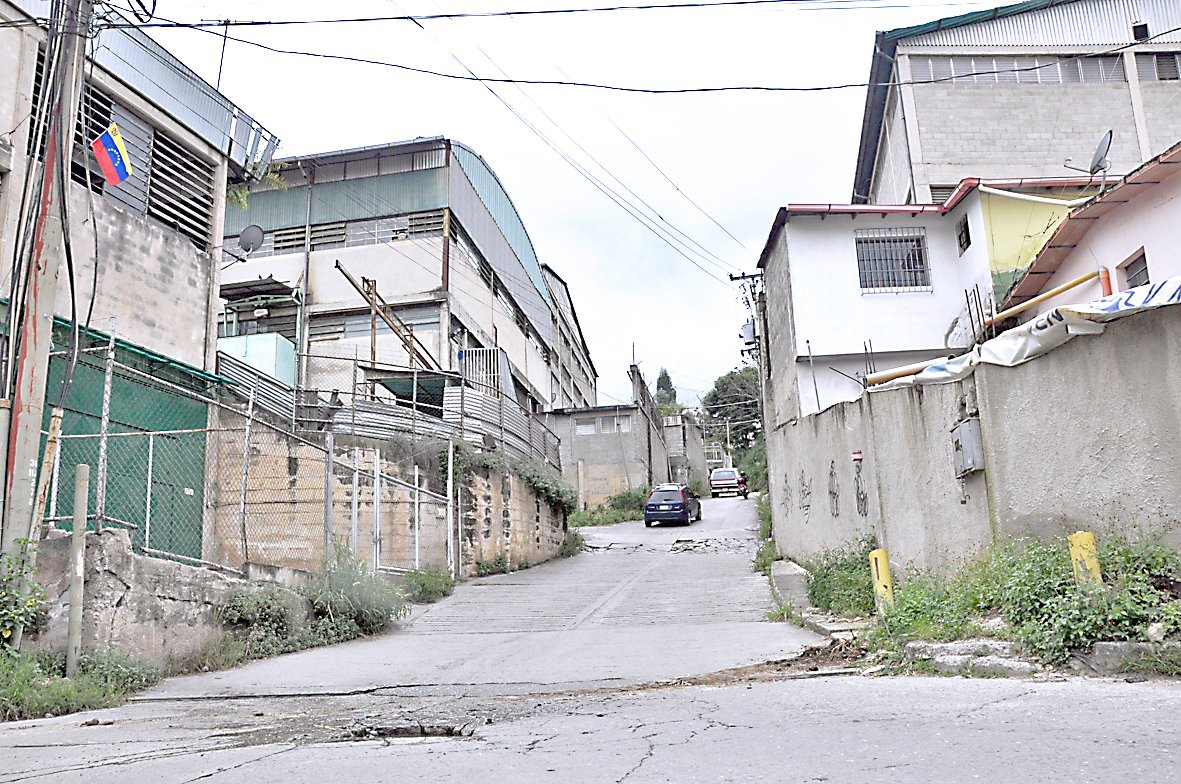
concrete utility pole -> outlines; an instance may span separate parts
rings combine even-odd
[[[28,538],[33,525],[40,440],[59,266],[64,254],[64,237],[61,216],[62,201],[68,199],[76,114],[81,87],[82,67],[92,10],[92,0],[67,0],[62,23],[62,65],[59,75],[58,106],[46,106],[48,135],[42,175],[42,195],[33,237],[29,287],[25,300],[24,318],[15,331],[22,343],[15,364],[15,378],[4,488],[3,527],[0,546],[5,553],[20,554],[19,540]]]

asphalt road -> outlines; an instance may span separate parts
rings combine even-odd
[[[223,673],[173,679],[124,708],[1,726],[0,782],[378,782],[525,782],[866,781],[885,778],[919,782],[1175,781],[1179,776],[1181,687],[1165,679],[1133,684],[1114,679],[1025,680],[847,676],[746,683],[723,675],[705,685],[686,685],[678,679],[790,655],[816,638],[796,627],[760,620],[771,604],[765,580],[748,572],[755,520],[753,500],[705,499],[704,520],[687,528],[653,528],[631,523],[590,532],[592,549],[577,557],[462,585],[449,600],[422,609],[402,628],[377,639],[290,655]]]

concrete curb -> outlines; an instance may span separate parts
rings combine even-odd
[[[772,563],[770,579],[771,591],[778,607],[789,603],[804,627],[822,636],[843,639],[851,639],[856,632],[871,625],[871,621],[842,619],[836,620],[820,615],[810,603],[807,594],[807,571],[801,566],[791,561],[781,560]]]

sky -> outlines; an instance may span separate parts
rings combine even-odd
[[[156,28],[150,34],[208,81],[220,90],[282,140],[277,157],[316,153],[439,135],[463,142],[480,154],[496,172],[524,221],[539,257],[567,281],[598,375],[599,404],[630,401],[627,369],[634,357],[652,388],[661,367],[668,368],[681,404],[696,405],[718,376],[743,365],[739,328],[750,315],[743,290],[727,275],[753,271],[778,207],[788,203],[849,202],[866,92],[864,87],[814,92],[737,92],[660,95],[552,85],[485,85],[381,66],[270,52],[230,39],[223,54],[220,31]],[[230,28],[230,36],[279,48],[376,60],[451,74],[587,82],[654,89],[745,85],[807,87],[865,83],[876,32],[991,7],[996,4],[881,0],[790,0],[777,4],[506,17]],[[175,21],[312,19],[568,8],[616,4],[562,0],[371,0],[352,2],[158,0],[156,18]],[[628,213],[646,213],[663,238]]]

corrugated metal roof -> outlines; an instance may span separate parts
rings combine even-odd
[[[517,210],[497,177],[481,156],[460,142],[452,141],[452,152],[485,206],[492,215],[504,236],[520,260],[534,286],[548,304],[552,305],[534,248]]]
[[[103,28],[98,34],[94,62],[161,109],[228,158],[241,171],[269,161],[278,144],[277,138],[141,30],[130,27]],[[23,11],[35,18],[47,18],[51,12],[48,0],[9,0]],[[105,12],[113,17],[115,22],[130,25],[130,21],[108,7]]]
[[[905,36],[905,29],[887,33],[904,46],[1050,46],[1068,45],[1089,46],[1116,46],[1135,42],[1131,30],[1133,23],[1148,23],[1150,35],[1156,35],[1181,26],[1181,6],[1174,0],[1075,0],[1066,4],[1030,8],[996,18],[945,25],[942,29]],[[1175,31],[1153,39],[1153,43],[1181,42],[1181,31]]]

